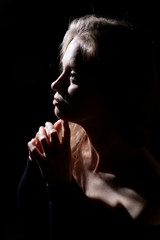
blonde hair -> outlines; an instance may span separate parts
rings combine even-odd
[[[98,39],[104,37],[102,36],[106,35],[109,29],[118,24],[118,21],[113,19],[109,19],[102,17],[98,17],[94,15],[87,15],[82,17],[74,19],[69,25],[69,27],[64,37],[61,46],[60,57],[61,61],[63,57],[70,42],[76,37],[77,37],[81,40],[81,47],[82,55],[85,60],[89,61],[94,58],[97,54],[98,55],[99,46]]]
[[[105,17],[100,17],[93,15],[87,15],[73,20],[70,24],[61,44],[60,57],[60,64],[62,64],[63,57],[70,42],[77,36],[80,40],[80,44],[83,60],[87,62],[95,62],[96,68],[105,69],[107,64],[110,64],[106,74],[110,71],[110,81],[107,82],[108,85],[106,89],[101,91],[107,91],[105,95],[110,97],[112,112],[118,120],[118,123],[122,129],[122,133],[125,129],[127,136],[131,134],[131,140],[144,143],[148,137],[148,133],[146,130],[151,121],[153,114],[148,114],[150,106],[150,110],[154,108],[154,100],[152,99],[152,102],[148,101],[148,96],[152,98],[152,96],[153,92],[150,92],[153,87],[152,67],[147,60],[151,57],[146,55],[150,52],[149,43],[145,44],[144,38],[140,38],[139,31],[136,36],[135,32],[135,28],[129,23],[122,20],[113,19],[109,19]],[[70,123],[71,133],[71,143],[73,155],[77,161],[81,158],[81,151],[83,143],[86,142],[87,136],[85,130],[80,126],[74,123]],[[115,85],[117,85],[117,90],[113,92]],[[123,74],[120,81],[118,81],[121,74]],[[111,50],[108,44],[112,44]],[[97,70],[98,74],[102,72]],[[104,72],[102,70],[103,77]],[[126,85],[128,89],[126,90]]]

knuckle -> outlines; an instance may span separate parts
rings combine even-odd
[[[36,151],[36,147],[32,144],[29,144],[28,147],[30,151],[31,153],[32,151],[32,153]]]
[[[34,146],[35,142],[35,139],[34,138],[30,140],[27,144],[29,148]]]
[[[47,131],[48,129],[48,135],[52,137],[53,136],[57,135],[57,133],[56,129],[52,126],[48,127]]]
[[[51,136],[57,134],[57,132],[54,128],[50,128],[52,129],[49,129],[49,133]]]
[[[46,136],[44,135],[39,135],[39,141],[42,142],[46,141]]]
[[[45,134],[41,133],[40,132],[37,136],[38,140],[41,142],[43,142],[47,140],[47,138]]]
[[[45,125],[48,126],[52,126],[54,125],[50,122],[46,122]]]

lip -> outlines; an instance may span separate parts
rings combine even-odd
[[[57,106],[58,105],[62,105],[64,103],[56,98],[54,98],[53,103],[53,105]]]
[[[57,99],[54,98],[53,103],[53,105],[56,105],[54,106],[58,105],[59,101],[58,103]]]

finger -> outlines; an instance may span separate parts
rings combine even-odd
[[[52,146],[52,150],[53,148],[55,149],[59,149],[60,145],[60,140],[57,132],[52,123],[48,122],[46,122],[45,126],[47,134],[48,134],[48,138]]]
[[[47,134],[45,128],[41,126],[39,129],[39,131],[37,135],[38,140],[41,145],[41,149],[43,150],[43,153],[47,155],[47,154],[49,150],[49,143]]]
[[[58,135],[61,143],[62,137],[62,120],[58,120],[54,125],[54,127],[56,130],[58,134]]]
[[[41,153],[37,147],[37,141],[36,139],[32,139],[29,143],[28,141],[29,154],[29,158],[32,162],[32,160],[37,164],[38,164],[40,171],[43,177],[44,177],[41,167],[41,165],[44,161],[45,157],[44,154]]]
[[[69,126],[68,121],[62,121],[63,130],[62,141],[62,145],[65,145],[70,147],[70,130]]]
[[[62,121],[60,118],[58,121],[54,123],[54,127],[57,131],[58,133],[61,129],[62,123],[61,125]]]
[[[38,138],[38,134],[40,133],[37,133],[36,136],[36,145],[40,152],[43,153],[43,149],[41,144]]]
[[[44,156],[39,150],[36,145],[36,139],[32,139],[29,143],[28,141],[28,146],[30,158],[30,160],[32,160],[37,163],[37,162],[41,161],[44,157]]]
[[[46,122],[45,125],[48,124],[52,125],[56,130],[59,138],[61,141],[62,133],[62,125],[61,120],[58,120],[57,122],[53,124],[50,122]],[[47,130],[47,129],[46,128],[46,130]],[[48,134],[48,133],[47,132],[47,134]]]

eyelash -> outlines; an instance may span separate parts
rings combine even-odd
[[[78,77],[76,73],[71,72],[69,76],[69,80],[73,82],[77,82],[77,79]]]

